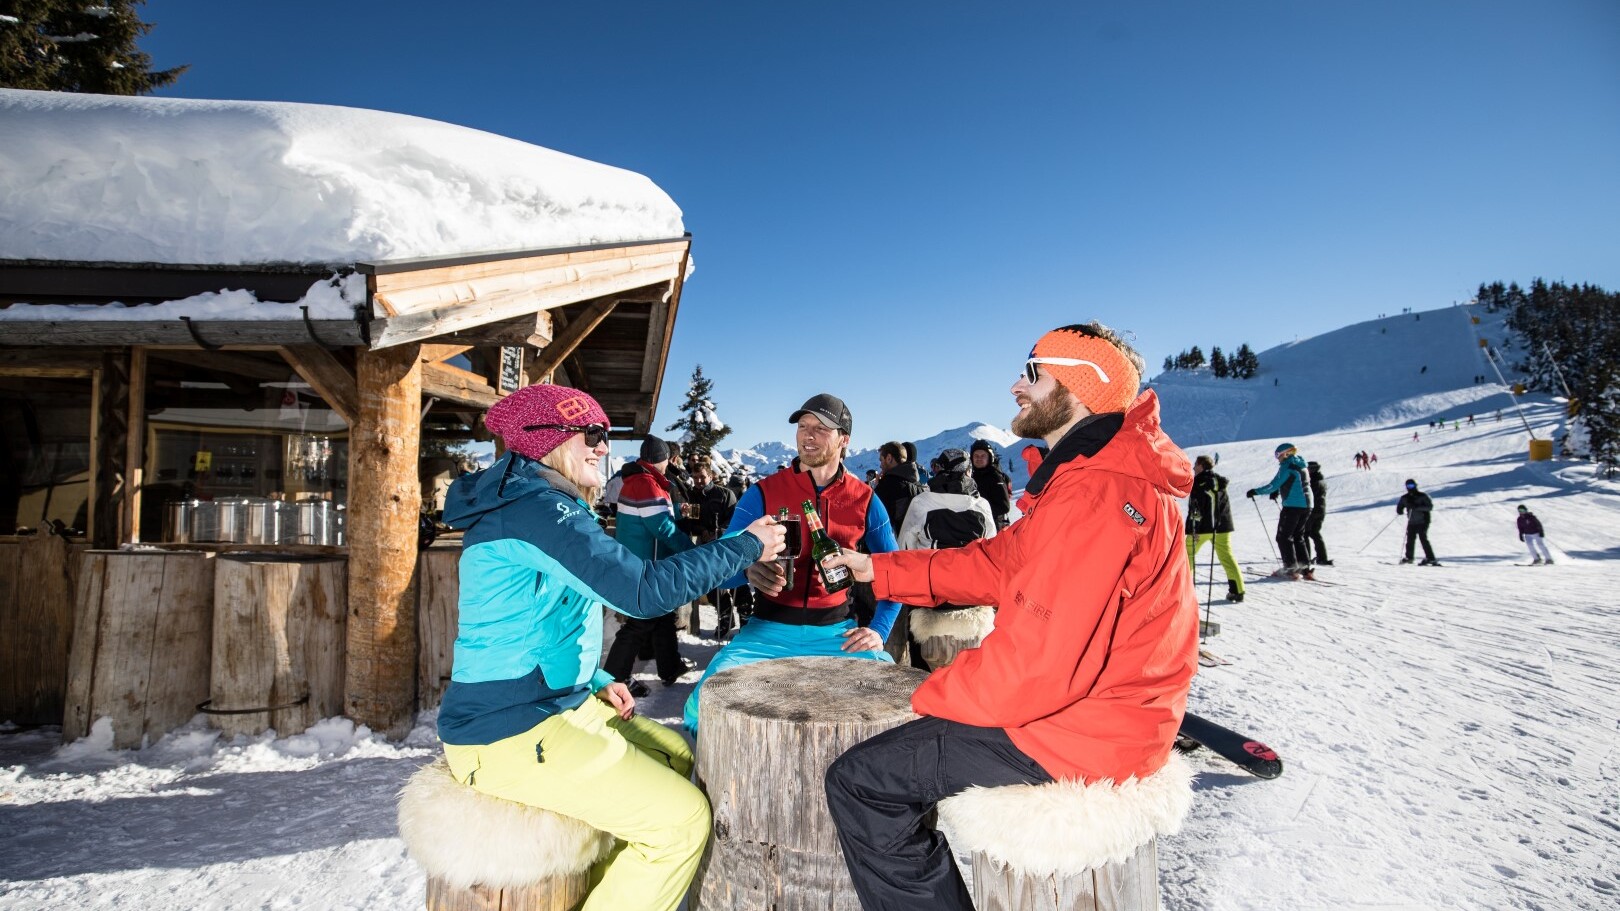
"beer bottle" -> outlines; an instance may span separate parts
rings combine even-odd
[[[793,587],[794,581],[794,565],[798,552],[795,541],[790,541],[781,556],[777,558],[776,563],[783,571],[785,576],[784,591]],[[788,510],[785,506],[779,509],[777,519],[785,526],[790,522]],[[794,531],[798,530],[795,523]]]
[[[849,569],[843,566],[831,567],[824,565],[823,560],[841,552],[839,545],[831,539],[825,530],[812,501],[806,500],[802,505],[808,532],[811,540],[811,557],[821,576],[824,588],[830,593],[843,590],[853,584],[853,577]]]

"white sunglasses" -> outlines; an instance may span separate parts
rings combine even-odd
[[[1026,361],[1023,368],[1023,377],[1032,385],[1039,381],[1039,375],[1037,365],[1044,364],[1063,366],[1078,366],[1082,365],[1090,367],[1096,372],[1101,382],[1110,384],[1110,379],[1101,367],[1095,363],[1087,360],[1071,358],[1051,357],[1033,357]]]

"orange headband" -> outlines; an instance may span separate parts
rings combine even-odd
[[[1070,391],[1093,413],[1124,413],[1137,396],[1140,380],[1139,370],[1119,349],[1105,339],[1076,332],[1057,329],[1044,334],[1031,351],[1031,357],[1069,358],[1087,361],[1097,366],[1045,364],[1040,365]]]

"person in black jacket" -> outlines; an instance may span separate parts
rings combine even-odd
[[[1412,564],[1414,556],[1414,542],[1420,541],[1426,558],[1418,565],[1439,566],[1439,562],[1435,557],[1427,536],[1433,505],[1431,498],[1419,490],[1416,481],[1408,478],[1405,483],[1406,492],[1397,503],[1397,515],[1406,514],[1408,518],[1405,543],[1405,556],[1400,562],[1404,564]]]
[[[1213,471],[1214,463],[1210,457],[1201,455],[1195,459],[1192,491],[1189,496],[1187,518],[1185,524],[1187,552],[1196,580],[1197,576],[1197,554],[1206,542],[1211,542],[1215,555],[1221,563],[1228,582],[1227,600],[1242,603],[1245,593],[1243,577],[1230,549],[1230,535],[1234,528],[1227,490],[1228,480]]]
[[[989,505],[996,528],[1000,530],[1007,526],[1011,503],[1011,492],[1010,479],[1001,469],[992,446],[987,440],[978,439],[971,446],[972,478],[976,485],[979,493]]]
[[[1316,556],[1314,561],[1316,565],[1332,566],[1333,562],[1328,557],[1327,549],[1321,531],[1325,517],[1326,495],[1327,490],[1324,476],[1318,462],[1308,460],[1307,467],[1312,497],[1311,502],[1311,509],[1306,521],[1304,532],[1307,540],[1313,544]]]
[[[905,457],[906,449],[902,443],[890,441],[883,444],[879,449],[882,472],[873,490],[887,511],[891,528],[898,530],[903,524],[906,512],[913,498],[925,490],[920,481],[916,464]]]

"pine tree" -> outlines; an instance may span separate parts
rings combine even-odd
[[[699,456],[707,456],[720,441],[731,433],[730,429],[718,417],[711,395],[713,382],[703,375],[701,364],[697,364],[692,375],[686,398],[680,408],[683,416],[667,427],[668,431],[683,431],[681,441],[685,450],[683,454],[688,463]]]
[[[1163,369],[1167,372],[1174,370],[1177,366],[1175,360],[1172,356],[1167,355],[1163,363]]]
[[[1213,375],[1217,378],[1225,378],[1230,374],[1228,362],[1220,347],[1216,346],[1212,350],[1210,358],[1210,364]]]
[[[1258,357],[1246,343],[1242,343],[1230,362],[1231,371],[1233,376],[1240,379],[1251,379],[1257,374],[1259,367]]]
[[[136,40],[153,28],[139,18],[134,8],[146,0],[0,0],[0,87],[120,95],[144,94],[174,82],[186,67],[152,71],[150,57],[137,47]]]
[[[1195,345],[1190,350],[1188,356],[1188,364],[1191,369],[1195,369],[1203,367],[1206,362],[1204,354],[1199,346]]]

